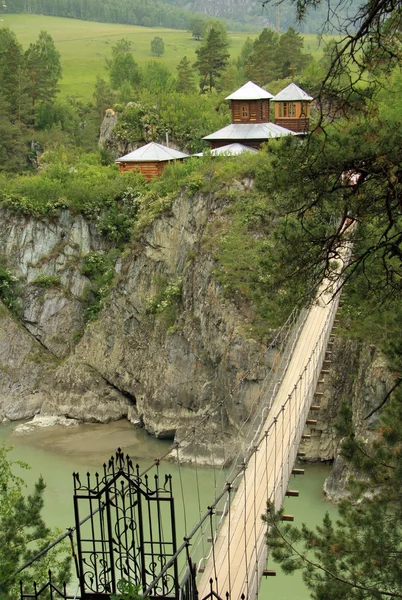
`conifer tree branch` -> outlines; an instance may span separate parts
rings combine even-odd
[[[312,561],[304,554],[298,551],[286,538],[282,533],[275,520],[270,520],[265,517],[271,527],[274,527],[281,539],[292,552],[296,555],[304,562],[310,566],[325,573],[327,575],[333,579],[357,589],[382,595],[393,598],[402,598],[402,594],[395,592],[390,592],[372,587],[364,586],[338,576],[320,564]]]

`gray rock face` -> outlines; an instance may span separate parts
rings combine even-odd
[[[53,355],[40,345],[10,314],[0,301],[0,422],[6,420],[16,420],[31,417],[41,409],[42,399],[39,392],[43,379],[48,376],[54,370],[58,363]]]
[[[114,135],[114,129],[117,123],[118,119],[118,115],[111,109],[107,109],[106,113],[101,124],[99,141],[99,145],[104,147],[113,152],[116,158],[123,155],[127,152],[127,148],[125,144],[119,143],[116,139]]]
[[[351,408],[351,418],[355,434],[368,442],[373,441],[380,413],[376,410],[371,417],[367,418],[370,413],[379,406],[393,384],[393,378],[387,366],[386,360],[375,347],[355,340],[348,340],[344,338],[335,338],[331,356],[332,361],[322,389],[324,394],[320,397],[320,412],[313,417],[319,420],[311,432],[311,440],[301,443],[301,450],[306,453],[305,461],[334,461],[334,467],[324,486],[324,490],[330,500],[337,501],[348,494],[347,483],[350,476],[359,477],[358,473],[339,455],[342,440],[336,428],[339,413],[342,403],[346,402]]]
[[[19,280],[22,305],[21,320],[34,337],[53,353],[60,357],[67,356],[75,344],[75,337],[84,325],[83,308],[80,300],[89,280],[80,273],[78,266],[83,256],[89,252],[108,249],[109,245],[98,235],[94,226],[87,223],[81,215],[72,216],[68,210],[62,210],[57,218],[39,219],[18,215],[0,207],[0,245],[8,266]],[[45,277],[55,278],[56,285],[48,287],[34,283]]]
[[[254,369],[250,369],[263,349],[255,340],[246,340],[240,329],[246,330],[246,321],[235,307],[225,299],[213,276],[214,261],[202,248],[202,239],[208,222],[219,215],[219,202],[213,197],[183,195],[176,200],[170,214],[158,219],[144,236],[141,246],[137,246],[123,261],[119,282],[111,293],[97,322],[88,327],[83,338],[71,356],[56,370],[51,389],[43,392],[43,413],[64,415],[85,420],[104,420],[129,415],[135,407],[133,420],[141,420],[149,432],[159,437],[173,438],[179,428],[184,431],[199,421],[200,416],[223,400],[224,405],[217,414],[221,439],[234,434],[260,392],[260,384],[269,365],[264,364]],[[150,300],[157,294],[160,280],[173,281],[182,280],[181,298],[177,302],[174,326],[166,326],[163,313],[153,316],[147,313]],[[236,387],[244,374],[245,380],[234,401],[229,391]],[[222,433],[222,423],[227,433]]]

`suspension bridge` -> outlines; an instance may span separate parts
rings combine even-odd
[[[226,482],[192,530],[185,535],[182,545],[177,546],[174,501],[170,476],[160,479],[158,472],[152,477],[152,467],[143,472],[119,451],[104,467],[104,473],[81,481],[79,474],[74,474],[74,498],[75,526],[39,554],[38,559],[65,538],[70,538],[78,582],[77,592],[72,594],[53,577],[51,570],[46,583],[34,584],[31,590],[21,583],[20,598],[52,598],[92,600],[108,599],[118,591],[119,580],[127,580],[140,587],[145,597],[180,600],[206,600],[210,598],[253,599],[258,595],[258,587],[265,568],[268,548],[266,543],[267,525],[262,519],[269,501],[276,510],[281,507],[286,495],[297,495],[287,488],[291,474],[297,472],[294,467],[300,441],[305,436],[306,425],[316,423],[309,415],[317,408],[313,402],[319,383],[339,301],[339,281],[323,281],[313,304],[295,320],[283,342],[283,360],[268,379],[245,438],[245,443],[235,460],[231,472],[226,474]],[[201,557],[197,540],[203,538]],[[24,570],[25,565],[15,575],[15,581]],[[351,250],[345,245],[343,254],[347,255]]]

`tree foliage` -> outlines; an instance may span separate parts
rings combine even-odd
[[[248,76],[254,81],[260,85],[264,85],[277,79],[281,79],[299,74],[303,69],[311,60],[311,56],[303,52],[304,42],[302,36],[291,27],[288,31],[281,35],[271,29],[265,28],[254,42],[252,46],[248,51],[248,56],[246,62]]]
[[[200,17],[194,16],[196,17],[191,18],[189,24],[190,30],[194,38],[199,41],[201,39],[203,32],[204,19]]]
[[[54,42],[50,35],[45,31],[41,31],[37,41],[30,44],[25,55],[25,61],[28,78],[28,93],[34,110],[37,101],[41,101],[46,104],[50,104],[56,96],[57,90],[57,85],[61,75],[60,53],[56,49]]]
[[[35,124],[38,107],[40,103],[49,106],[54,102],[58,89],[57,85],[61,75],[60,55],[55,46],[52,38],[47,32],[41,31],[37,41],[29,45],[28,49],[24,52],[22,47],[16,39],[15,34],[6,28],[0,28],[0,75],[2,83],[0,94],[0,100],[4,103],[2,107],[9,119],[13,122],[29,124]]]
[[[339,244],[346,238],[354,242],[351,263],[341,266],[346,298],[344,323],[354,334],[363,332],[365,338],[378,343],[387,354],[395,377],[395,384],[375,411],[382,411],[379,431],[373,443],[358,438],[353,430],[350,415],[344,420],[348,427],[341,432],[345,439],[341,453],[362,475],[364,479],[350,482],[350,497],[341,502],[338,520],[334,523],[328,516],[315,530],[282,525],[270,505],[267,518],[270,527],[268,541],[274,556],[288,573],[300,568],[313,597],[319,600],[344,598],[348,600],[402,598],[402,580],[402,395],[400,389],[402,366],[402,346],[400,332],[402,277],[402,205],[400,199],[402,171],[400,108],[395,102],[401,83],[399,60],[401,49],[399,4],[375,1],[361,5],[342,27],[342,39],[333,43],[324,57],[327,69],[318,93],[318,124],[304,146],[296,147],[289,139],[272,151],[274,169],[262,173],[261,184],[273,198],[285,227],[284,234],[298,255],[289,247],[284,264],[284,277],[309,278],[311,289],[329,273],[332,261],[339,261]],[[315,2],[296,2],[300,17]]]
[[[46,525],[42,518],[43,502],[43,496],[45,485],[42,478],[37,481],[31,494],[26,495],[24,482],[21,476],[15,474],[15,470],[29,468],[26,464],[20,461],[12,461],[8,455],[11,449],[3,444],[0,448],[0,588],[1,598],[5,600],[11,600],[18,594],[19,580],[31,584],[34,579],[40,585],[46,581],[47,571],[51,567],[54,577],[54,582],[59,585],[64,581],[68,582],[70,574],[70,557],[65,555],[66,545],[59,545],[57,550],[46,554],[41,560],[35,561],[35,565],[23,570],[18,576],[18,583],[13,577],[15,571],[49,544],[56,535]]]
[[[185,55],[179,63],[177,67],[177,79],[176,90],[180,93],[188,94],[196,91],[196,87],[194,77],[194,72],[190,62]]]
[[[152,54],[159,57],[160,55],[161,57],[164,52],[164,43],[163,39],[159,36],[155,36],[151,41],[150,46],[151,44],[151,50]]]
[[[188,11],[184,10],[179,6],[174,6],[170,3],[153,0],[144,1],[140,0],[110,0],[102,2],[95,0],[9,0],[3,3],[3,10],[12,13],[26,13],[47,15],[110,23],[119,23],[133,25],[143,25],[149,27],[164,27],[180,29],[187,29],[189,15]]]
[[[229,57],[228,47],[229,45],[226,32],[222,27],[211,23],[209,28],[207,23],[205,31],[205,38],[200,47],[196,49],[197,60],[194,66],[198,69],[200,76],[200,86],[202,91],[207,89],[210,91],[218,86],[219,79],[227,65]]]
[[[401,517],[402,491],[402,396],[399,391],[384,411],[377,437],[373,444],[354,438],[352,433],[343,447],[343,455],[351,460],[365,477],[364,481],[355,482],[349,498],[340,503],[338,520],[334,523],[327,514],[322,523],[313,530],[304,525],[300,530],[291,525],[284,526],[280,519],[282,511],[276,514],[270,506],[266,519],[269,525],[268,541],[274,558],[279,561],[285,572],[291,573],[302,568],[303,578],[316,600],[350,600],[400,598],[402,587],[402,521]]]
[[[118,90],[127,82],[133,88],[139,84],[140,80],[140,71],[132,53],[132,46],[130,41],[123,38],[116,43],[112,48],[112,57],[106,61],[109,72],[110,83],[113,89]]]

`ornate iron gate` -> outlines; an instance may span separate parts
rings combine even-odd
[[[176,539],[174,505],[171,476],[166,474],[161,485],[159,474],[155,475],[151,484],[148,475],[140,477],[138,465],[134,468],[129,456],[124,456],[120,449],[103,468],[103,476],[96,473],[94,484],[88,472],[85,483],[74,472],[74,506],[76,526],[79,581],[82,600],[102,600],[118,592],[119,580],[125,580],[140,588],[140,594],[159,573],[176,552]],[[178,600],[179,594],[177,561],[175,559],[170,568],[166,571],[152,597]]]

